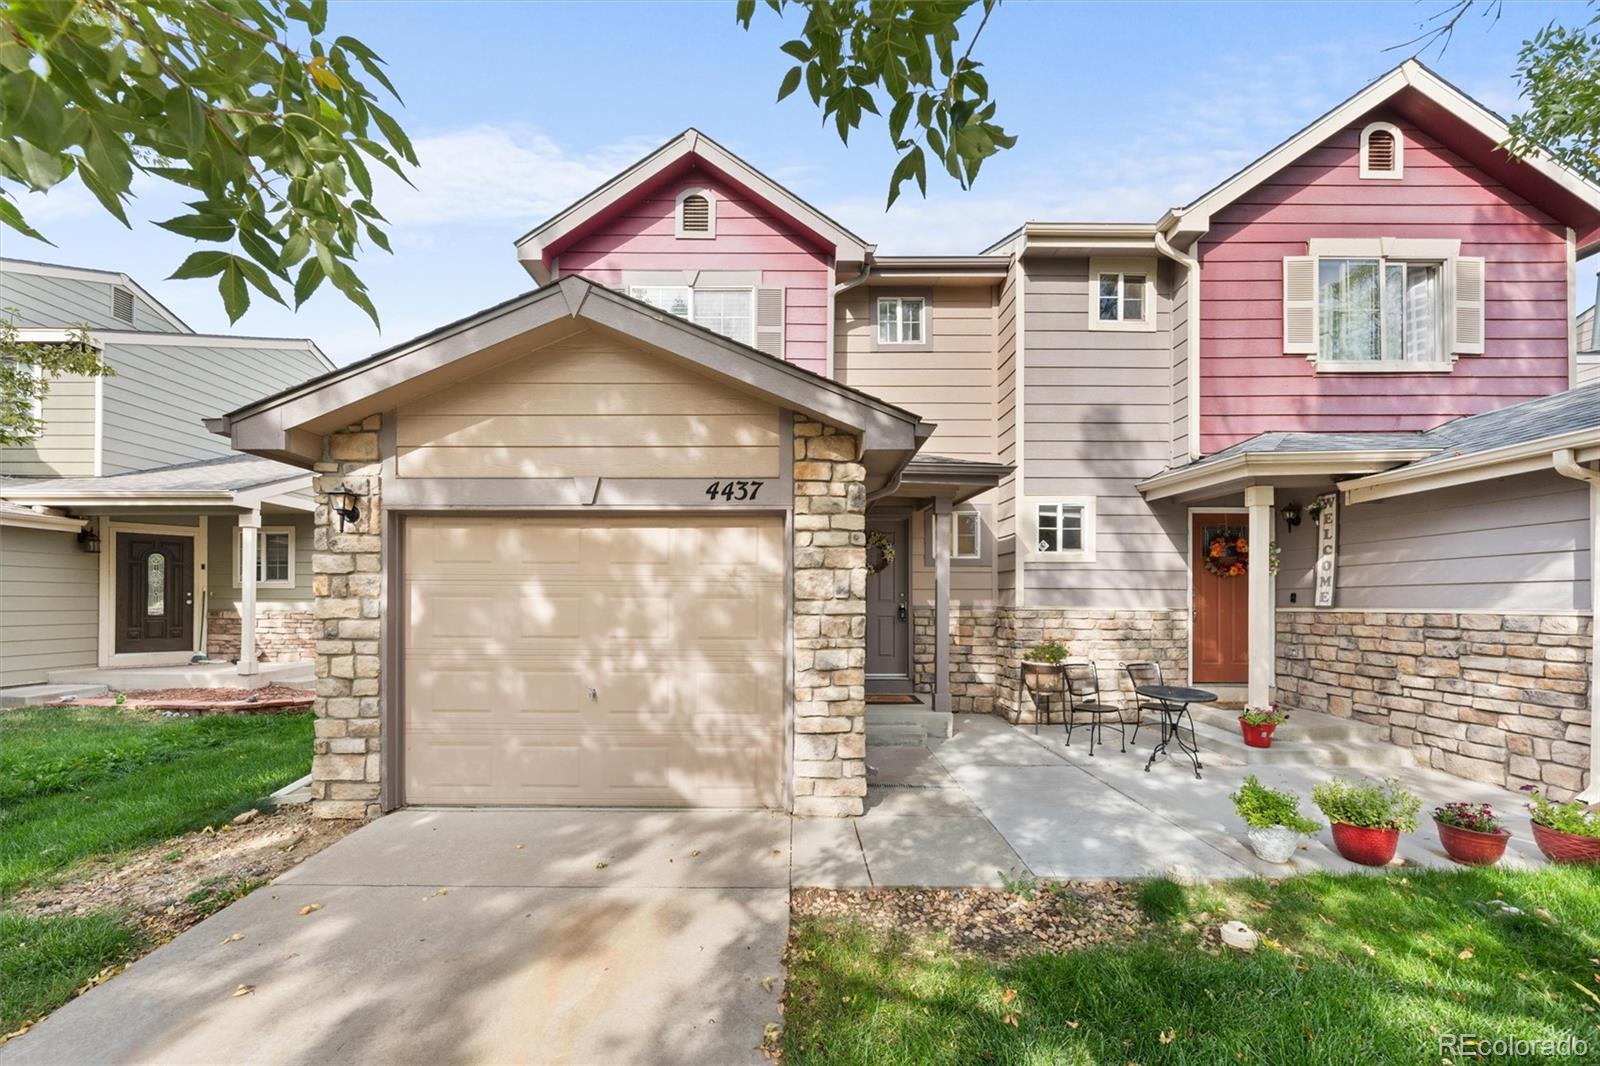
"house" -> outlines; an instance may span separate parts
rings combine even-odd
[[[52,381],[40,413],[45,428],[36,440],[0,450],[0,687],[80,680],[108,669],[180,665],[202,655],[239,661],[240,684],[254,684],[266,676],[258,662],[310,662],[315,638],[311,579],[312,509],[309,473],[292,466],[240,454],[204,428],[203,419],[333,368],[311,341],[199,335],[124,273],[0,258],[0,310],[15,323],[20,340],[65,341],[69,329],[84,325],[114,374],[98,378],[63,376]]]
[[[1599,526],[1600,387],[1576,389],[1575,260],[1600,246],[1600,190],[1542,158],[1513,163],[1498,151],[1502,121],[1413,60],[1396,68],[1196,201],[1147,224],[1026,223],[979,255],[888,256],[701,133],[690,129],[515,242],[536,290],[213,420],[239,450],[316,472],[319,711],[313,806],[322,817],[364,817],[407,803],[770,806],[812,816],[861,813],[872,701],[913,700],[911,721],[937,734],[956,710],[1032,715],[1016,688],[1022,651],[1048,635],[1101,664],[1158,660],[1168,676],[1258,704],[1277,699],[1372,723],[1432,764],[1469,777],[1593,795],[1590,560]]]
[[[1600,337],[1595,330],[1595,320],[1597,308],[1600,304],[1592,304],[1578,315],[1576,327],[1577,365],[1575,384],[1586,384],[1600,379]],[[1596,290],[1600,290],[1599,283]]]

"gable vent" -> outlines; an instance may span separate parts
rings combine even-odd
[[[710,233],[710,202],[704,195],[696,193],[688,196],[683,199],[681,229],[686,233]]]
[[[1392,133],[1385,130],[1373,131],[1369,138],[1367,150],[1367,168],[1372,171],[1389,172],[1395,168],[1395,139]]]
[[[1361,136],[1360,177],[1365,178],[1401,179],[1403,175],[1403,143],[1398,129],[1389,123],[1372,123],[1363,130]]]
[[[112,314],[115,319],[130,323],[134,322],[134,300],[133,293],[128,289],[117,287],[113,289]]]

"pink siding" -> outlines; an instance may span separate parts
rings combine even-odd
[[[1351,126],[1216,214],[1201,246],[1201,448],[1207,453],[1271,430],[1340,431],[1422,430],[1449,420],[1568,387],[1566,238],[1564,227],[1412,124],[1388,115],[1373,115],[1399,125],[1404,137],[1404,178],[1396,181],[1359,179],[1359,135],[1367,120]],[[1486,257],[1486,354],[1460,357],[1451,374],[1316,374],[1305,356],[1284,354],[1282,344],[1282,259],[1306,253],[1306,240],[1319,237],[1424,237],[1461,239],[1462,254]]]
[[[573,239],[553,251],[561,274],[577,274],[610,287],[623,288],[625,271],[699,270],[760,271],[762,286],[785,289],[785,359],[818,373],[826,373],[827,303],[831,276],[828,254],[806,237],[805,231],[742,188],[703,169],[691,169],[666,178],[589,223]],[[716,237],[709,240],[675,238],[676,195],[691,186],[709,187],[717,197]]]

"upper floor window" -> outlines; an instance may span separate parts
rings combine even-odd
[[[134,320],[135,306],[133,293],[129,290],[121,287],[114,287],[112,291],[112,314],[114,318],[131,324]]]
[[[879,297],[877,301],[877,340],[879,344],[922,344],[926,335],[925,326],[926,300],[920,297]]]
[[[630,287],[630,295],[660,309],[746,344],[753,344],[755,340],[755,290],[750,288],[692,288],[688,286],[646,285]]]
[[[1375,122],[1364,128],[1361,135],[1360,177],[1365,178],[1388,179],[1399,179],[1403,177],[1403,140],[1400,130],[1389,122]]]
[[[1114,330],[1151,330],[1155,329],[1154,282],[1155,263],[1133,260],[1091,260],[1089,275],[1090,296],[1089,325],[1091,329]]]
[[[717,206],[714,194],[709,190],[702,188],[684,189],[677,197],[675,235],[679,238],[701,239],[714,238],[716,234]]]
[[[1086,497],[1065,497],[1035,503],[1032,516],[1034,521],[1033,540],[1035,554],[1063,561],[1093,561],[1095,553],[1095,516],[1093,499]]]

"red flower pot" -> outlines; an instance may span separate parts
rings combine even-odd
[[[1600,865],[1600,838],[1576,835],[1557,831],[1533,822],[1533,836],[1540,850],[1550,861],[1560,864]]]
[[[1504,829],[1494,833],[1475,831],[1452,825],[1436,819],[1435,823],[1441,843],[1449,857],[1456,862],[1468,865],[1481,866],[1492,865],[1502,857],[1512,834]]]
[[[1261,748],[1270,748],[1273,734],[1277,723],[1269,723],[1261,725],[1251,725],[1240,717],[1239,722],[1245,744],[1252,747]]]
[[[1333,821],[1331,828],[1336,848],[1345,859],[1363,865],[1378,867],[1387,865],[1395,856],[1400,836],[1399,829],[1387,828],[1361,827]]]

